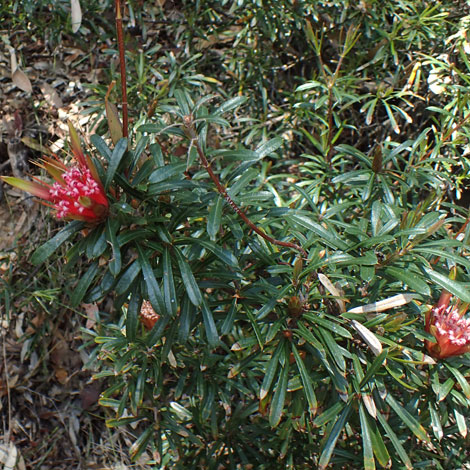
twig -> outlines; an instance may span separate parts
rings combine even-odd
[[[192,116],[184,116],[184,124],[187,135],[195,146],[202,163],[215,185],[218,191],[224,198],[232,208],[251,229],[271,244],[293,249],[301,253],[303,257],[307,257],[306,251],[298,245],[294,243],[280,241],[268,235],[253,223],[231,198],[228,194],[225,187],[221,183],[217,176],[213,171],[199,143],[196,132],[193,125]]]
[[[460,129],[470,118],[470,113],[469,115],[456,124],[455,126],[448,130],[448,131],[443,137],[441,141],[441,145],[447,141],[452,135],[452,134]],[[430,157],[434,149],[434,147],[433,147],[422,157],[419,160],[420,162]]]
[[[121,9],[120,0],[115,0],[116,14],[116,19],[115,17],[118,44],[120,61],[121,88],[122,96],[122,104],[123,126],[123,137],[128,138],[128,107],[127,98],[126,77],[125,56],[123,34]]]

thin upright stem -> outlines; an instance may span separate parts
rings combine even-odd
[[[123,137],[128,138],[128,108],[127,97],[126,76],[125,55],[123,35],[122,21],[121,8],[120,0],[115,0],[116,16],[116,26],[120,63],[121,86],[122,100],[122,106],[123,128]]]
[[[237,205],[231,198],[217,176],[212,169],[205,155],[199,142],[193,125],[191,116],[185,116],[184,122],[186,132],[196,149],[203,166],[216,186],[217,190],[224,198],[231,207],[250,228],[268,242],[275,245],[293,249],[301,253],[303,257],[307,257],[306,251],[298,245],[294,243],[280,241],[268,235],[261,229],[255,225]]]

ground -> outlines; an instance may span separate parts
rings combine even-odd
[[[92,371],[86,368],[88,353],[83,343],[80,331],[93,317],[93,306],[83,306],[76,313],[67,307],[63,284],[68,281],[60,269],[51,265],[32,266],[29,261],[32,252],[64,224],[53,219],[48,210],[20,191],[3,185],[0,203],[0,311],[1,317],[0,410],[2,426],[0,433],[0,464],[8,466],[18,458],[18,469],[62,469],[101,468],[126,462],[127,451],[121,451],[121,446],[128,447],[124,434],[109,432],[104,425],[102,411],[97,404],[101,386],[91,380]],[[95,124],[89,116],[80,114],[83,104],[92,94],[90,87],[99,81],[102,70],[98,53],[92,56],[67,39],[53,49],[42,41],[31,42],[27,32],[17,31],[23,38],[14,42],[24,44],[15,50],[9,49],[4,42],[0,46],[0,166],[2,175],[25,176],[30,173],[40,174],[32,162],[49,149],[65,157],[64,144],[67,138],[67,119],[84,135],[88,135]],[[12,80],[10,69],[10,57],[15,54],[24,75]],[[28,81],[32,88],[28,91]]]

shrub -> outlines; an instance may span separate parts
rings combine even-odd
[[[148,118],[141,113],[132,140],[122,139],[111,145],[98,135],[92,135],[93,159],[111,205],[105,222],[91,227],[75,220],[37,251],[33,261],[38,264],[79,231],[85,234],[68,249],[69,269],[85,257],[90,265],[70,291],[71,304],[94,303],[113,295],[115,313],[101,312],[96,329],[82,331],[93,351],[92,364],[107,387],[99,402],[110,409],[109,427],[131,426],[136,437],[130,452],[135,460],[144,455],[157,468],[333,468],[418,467],[453,468],[464,464],[467,424],[465,416],[470,402],[469,361],[465,356],[445,357],[433,347],[437,315],[426,327],[425,316],[442,290],[452,311],[464,314],[468,301],[468,215],[454,195],[462,191],[466,172],[468,47],[461,25],[446,20],[457,13],[453,1],[431,6],[426,2],[363,2],[347,7],[337,2],[281,2],[199,2],[192,15],[183,1],[187,24],[182,41],[206,31],[209,38],[237,25],[237,13],[246,13],[242,29],[233,28],[237,47],[225,48],[216,66],[208,53],[195,58],[204,71],[217,66],[237,77],[232,83],[224,76],[225,91],[214,97],[205,85],[196,87],[180,76]],[[272,73],[273,64],[285,64],[285,44],[294,48],[296,74]],[[316,67],[306,67],[302,48]],[[231,121],[244,128],[237,133],[230,131]],[[249,91],[247,100],[237,93],[241,88]]]

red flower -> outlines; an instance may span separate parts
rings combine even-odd
[[[11,185],[28,192],[46,201],[44,204],[55,209],[57,218],[75,219],[95,223],[104,220],[108,213],[109,205],[104,188],[100,181],[97,171],[90,157],[83,154],[77,133],[69,122],[71,138],[71,147],[76,161],[75,165],[69,168],[56,158],[44,157],[38,165],[47,171],[55,180],[52,186],[34,177],[34,181],[27,181],[12,177],[2,177],[3,180]]]
[[[436,338],[436,342],[425,341],[427,349],[431,356],[441,359],[470,352],[470,320],[464,317],[467,305],[464,305],[459,308],[459,302],[453,305],[449,305],[451,294],[444,290],[437,305],[427,312],[425,330]]]

